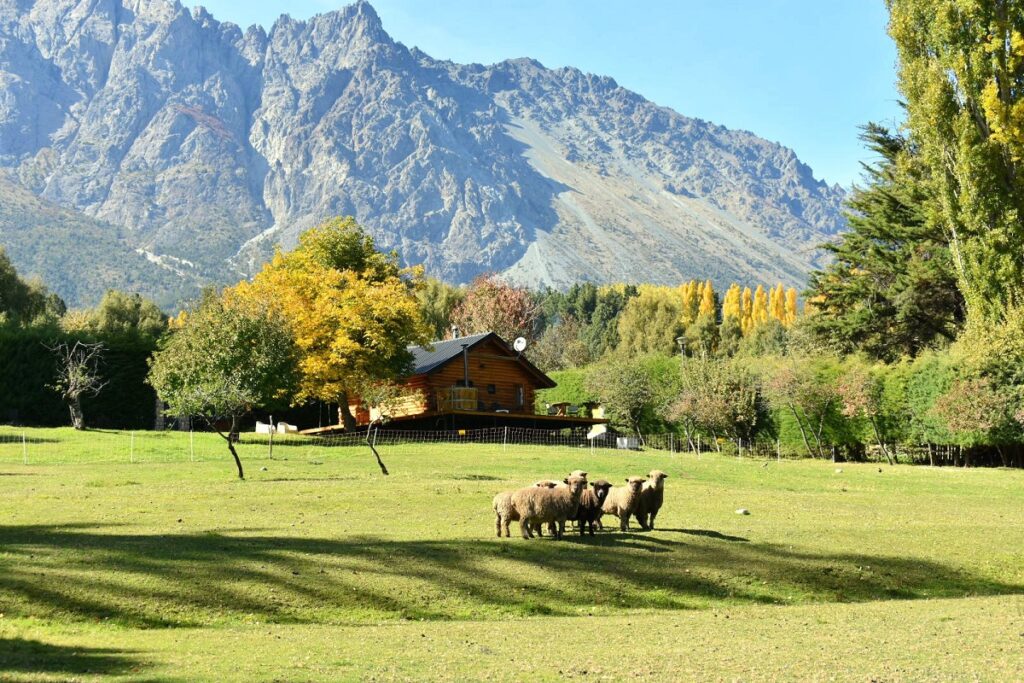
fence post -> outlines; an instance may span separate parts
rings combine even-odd
[[[194,434],[190,420],[189,438],[190,436],[190,462],[194,462]]]
[[[21,436],[23,457],[23,464],[28,465],[27,450],[27,445],[26,436],[24,431]]]
[[[507,452],[507,449],[508,429],[507,424],[504,428],[503,433],[503,452]]]
[[[781,462],[781,439],[777,437],[777,460]]]
[[[271,415],[270,424],[270,429],[268,433],[268,459],[273,460],[273,444],[274,428],[273,421]]]
[[[134,464],[134,430],[130,434],[130,462]]]
[[[699,433],[697,436],[697,454],[698,458],[700,457],[701,453],[701,436]]]
[[[669,437],[669,449],[670,453],[674,453],[674,434],[670,432]]]

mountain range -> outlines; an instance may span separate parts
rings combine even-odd
[[[565,287],[577,281],[679,282],[691,278],[800,285],[824,257],[818,246],[846,228],[841,212],[845,191],[822,181],[785,146],[660,107],[608,78],[519,58],[488,66],[441,61],[391,39],[371,5],[363,1],[301,22],[284,15],[268,30],[220,22],[202,8],[186,9],[175,0],[0,0],[0,192],[19,200],[0,203],[0,240],[21,270],[42,276],[73,304],[92,303],[109,272],[110,286],[131,286],[169,305],[204,282],[227,283],[255,272],[279,244],[287,250],[303,230],[335,215],[355,215],[383,248],[397,250],[407,264],[424,264],[428,273],[457,284],[491,271],[531,286]],[[73,259],[52,246],[66,235],[66,247],[91,256]]]

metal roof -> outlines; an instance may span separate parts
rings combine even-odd
[[[411,346],[407,349],[414,355],[412,374],[416,375],[429,373],[441,365],[459,356],[462,352],[463,345],[474,346],[492,333],[481,333],[448,340],[432,342],[430,346],[425,347],[417,346]]]

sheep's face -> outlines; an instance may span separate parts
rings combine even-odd
[[[659,489],[663,488],[665,479],[669,477],[667,474],[658,470],[652,470],[648,476],[648,480],[654,488]]]
[[[555,488],[559,483],[552,480],[544,480],[536,482],[534,486],[541,488]]]
[[[605,480],[598,480],[591,484],[598,499],[602,503],[606,499],[612,484]]]
[[[586,479],[588,474],[586,471],[579,470],[575,470],[570,473],[569,477],[581,477]]]
[[[645,480],[643,477],[635,477],[630,477],[626,480],[628,488],[635,493],[639,492]]]
[[[586,479],[582,477],[574,476],[564,480],[564,482],[569,488],[572,495],[578,497],[586,487],[587,483]]]

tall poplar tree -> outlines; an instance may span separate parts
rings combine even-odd
[[[1024,4],[1016,0],[887,0],[890,13],[889,33],[895,41],[899,62],[898,84],[906,103],[911,139],[928,171],[925,221],[944,232],[970,317],[998,322],[1011,306],[1024,304],[1024,75]]]

